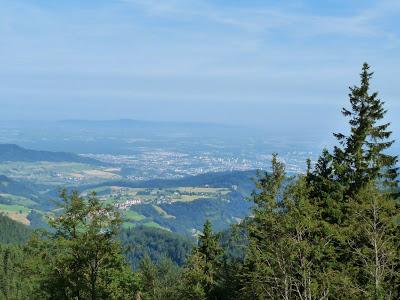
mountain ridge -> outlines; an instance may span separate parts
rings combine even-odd
[[[0,144],[0,162],[14,162],[18,161],[25,162],[36,162],[40,161],[57,162],[72,162],[83,163],[93,165],[103,165],[105,164],[95,159],[84,157],[74,153],[66,152],[58,152],[28,149],[20,146],[16,144]]]

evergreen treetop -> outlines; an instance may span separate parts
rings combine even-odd
[[[396,188],[398,183],[397,178],[397,169],[395,166],[397,162],[397,157],[384,153],[394,142],[390,137],[392,132],[388,130],[390,123],[381,123],[387,111],[384,108],[384,102],[379,99],[377,92],[370,92],[370,81],[373,75],[368,64],[364,63],[360,76],[361,80],[360,86],[356,86],[350,87],[349,97],[351,109],[343,108],[342,113],[344,116],[349,118],[350,130],[350,134],[346,135],[342,133],[337,133],[333,135],[340,141],[340,146],[335,147],[334,152],[337,174],[342,184],[347,185],[349,189],[349,194],[353,194],[361,188],[368,182],[378,180],[383,181],[385,185],[391,188]]]

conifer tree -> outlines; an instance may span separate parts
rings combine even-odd
[[[141,296],[143,300],[173,300],[178,298],[177,294],[180,283],[180,275],[178,266],[173,263],[169,258],[165,256],[160,258],[156,263],[152,261],[148,255],[145,255],[140,264],[138,272],[141,280]]]
[[[32,296],[32,291],[36,288],[34,284],[28,277],[25,271],[21,268],[25,263],[28,257],[24,256],[24,252],[20,246],[4,245],[0,244],[0,299],[8,300],[9,299],[34,299]]]
[[[249,220],[247,226],[249,242],[242,274],[240,276],[242,280],[241,298],[246,299],[314,299],[326,297],[331,291],[329,269],[321,260],[321,255],[330,246],[330,242],[321,232],[317,206],[309,199],[309,190],[306,178],[302,177],[295,178],[293,182],[285,178],[284,166],[274,154],[272,162],[272,172],[267,174],[256,183],[258,190],[252,197],[256,204],[253,210],[253,218]]]
[[[27,248],[27,254],[32,258],[32,265],[26,269],[28,273],[40,273],[38,281],[39,289],[37,299],[89,299],[93,300],[100,299],[117,299],[132,298],[136,288],[136,284],[133,274],[129,269],[121,252],[120,244],[115,240],[121,223],[119,213],[110,205],[103,205],[93,192],[86,200],[75,191],[69,194],[64,189],[60,195],[63,202],[63,214],[51,220],[50,225],[54,228],[54,232],[46,234],[45,238],[32,240]],[[42,257],[36,264],[35,256]]]
[[[191,256],[188,259],[182,271],[182,281],[179,287],[179,299],[196,300],[204,300],[208,299],[207,294],[206,288],[207,282],[207,278],[204,271],[205,269],[205,261],[200,253],[196,251],[195,250]]]
[[[157,291],[157,269],[156,265],[152,262],[151,258],[147,255],[145,255],[141,261],[140,263],[139,270],[140,275],[143,294],[143,299],[156,299]]]
[[[323,151],[312,172],[308,172],[307,181],[313,203],[318,207],[323,236],[330,237],[332,247],[330,251],[322,253],[322,262],[329,262],[330,268],[339,279],[334,285],[347,292],[347,296],[338,292],[335,297],[343,297],[381,299],[382,291],[382,286],[375,285],[377,290],[381,289],[379,293],[371,294],[371,289],[366,286],[373,286],[369,282],[373,276],[366,273],[367,268],[373,269],[372,257],[367,255],[365,251],[370,254],[374,252],[371,248],[371,226],[378,224],[371,221],[371,205],[380,205],[379,221],[386,229],[395,224],[393,218],[387,217],[396,212],[395,202],[386,198],[373,188],[378,185],[381,191],[394,190],[397,185],[397,171],[396,167],[397,157],[384,153],[394,143],[390,138],[389,123],[381,124],[386,112],[383,107],[384,103],[379,99],[377,93],[370,93],[370,83],[373,73],[369,72],[369,66],[364,63],[361,75],[361,86],[350,88],[350,109],[343,108],[343,115],[350,118],[349,123],[351,128],[348,136],[340,133],[335,135],[341,145],[334,148],[333,156],[328,150]],[[399,240],[393,235],[384,230],[379,233],[384,234],[385,243],[389,248],[393,246],[388,240]],[[395,268],[400,266],[392,261],[391,267]],[[391,213],[386,209],[391,206]],[[366,194],[367,189],[372,195]]]
[[[334,134],[340,143],[340,146],[334,148],[334,155],[337,174],[342,184],[348,187],[349,195],[353,194],[369,182],[379,180],[383,182],[386,186],[392,189],[397,188],[397,169],[395,166],[397,162],[397,156],[390,155],[384,152],[393,144],[394,140],[390,140],[391,132],[388,130],[390,123],[381,123],[386,113],[383,102],[378,98],[378,92],[370,93],[370,80],[373,74],[368,64],[364,63],[361,74],[361,82],[360,86],[350,87],[349,97],[351,109],[343,108],[342,113],[344,116],[349,118],[350,131],[349,135],[338,133]]]
[[[256,190],[253,194],[252,200],[254,201],[255,205],[253,209],[253,217],[248,223],[248,233],[249,243],[245,260],[244,271],[240,276],[242,281],[242,286],[241,297],[244,299],[261,299],[274,298],[278,297],[279,293],[282,298],[289,297],[290,294],[289,281],[286,275],[287,271],[287,247],[280,249],[282,245],[275,242],[283,235],[283,229],[280,225],[279,215],[279,198],[282,198],[282,184],[285,177],[285,171],[284,166],[278,159],[275,153],[272,159],[272,169],[271,173],[266,173],[256,181]],[[279,264],[279,268],[274,267]],[[279,252],[280,256],[276,256]]]
[[[218,284],[218,273],[221,266],[221,261],[223,250],[219,241],[219,235],[213,233],[211,223],[208,219],[203,226],[203,231],[199,237],[198,246],[194,249],[192,254],[188,259],[188,261],[183,271],[183,281],[181,295],[183,299],[216,299],[216,291]]]
[[[343,198],[343,189],[340,183],[336,179],[334,164],[334,159],[327,149],[324,149],[321,155],[317,161],[312,172],[308,172],[306,178],[308,186],[310,190],[310,196],[320,210],[322,219],[331,224],[341,223],[344,217]]]
[[[346,238],[348,246],[345,250],[351,259],[346,267],[346,272],[351,273],[353,288],[348,291],[354,293],[353,298],[358,297],[362,299],[398,299],[400,296],[398,289],[398,254],[399,238],[398,234],[400,227],[397,220],[400,216],[400,212],[395,203],[386,195],[381,192],[371,183],[360,190],[349,203],[350,207],[351,217],[347,222],[347,231]]]
[[[206,288],[210,290],[216,285],[217,268],[221,265],[220,261],[222,252],[222,248],[219,242],[219,236],[213,233],[211,222],[207,219],[203,227],[203,233],[199,236],[198,247],[198,253],[203,257],[205,264],[204,274],[208,277]]]

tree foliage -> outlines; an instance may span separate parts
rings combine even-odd
[[[360,75],[361,79],[360,86],[350,87],[349,98],[351,109],[343,108],[342,113],[344,116],[349,118],[350,132],[348,135],[341,133],[334,134],[340,143],[340,145],[335,147],[334,154],[337,174],[342,184],[348,185],[350,194],[357,191],[371,181],[381,180],[387,186],[392,189],[397,188],[398,178],[396,164],[398,160],[396,156],[390,155],[384,152],[395,142],[390,139],[391,133],[388,128],[391,124],[381,122],[387,111],[383,108],[384,103],[378,97],[378,93],[374,92],[370,93],[370,80],[373,74],[370,70],[370,66],[365,62]]]
[[[60,195],[63,202],[63,213],[49,222],[55,233],[48,233],[44,239],[33,239],[26,249],[31,257],[39,256],[42,258],[40,270],[38,281],[41,299],[123,299],[134,292],[135,286],[135,280],[121,253],[120,245],[115,239],[118,233],[120,221],[119,213],[111,206],[102,204],[97,198],[95,194],[91,194],[87,199],[82,198],[75,190],[69,195],[64,189]],[[37,266],[33,265],[31,270],[33,275]],[[121,283],[122,277],[127,279]]]

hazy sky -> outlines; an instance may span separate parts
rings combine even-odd
[[[374,84],[391,110],[390,119],[396,129],[400,128],[395,113],[400,113],[400,0],[317,0],[311,1],[219,0],[0,0],[0,118],[5,119],[113,119],[122,118],[203,121],[270,126],[274,121],[296,128],[328,128],[340,119],[338,111],[347,101],[348,86],[357,83],[362,62],[369,61],[376,73]]]

